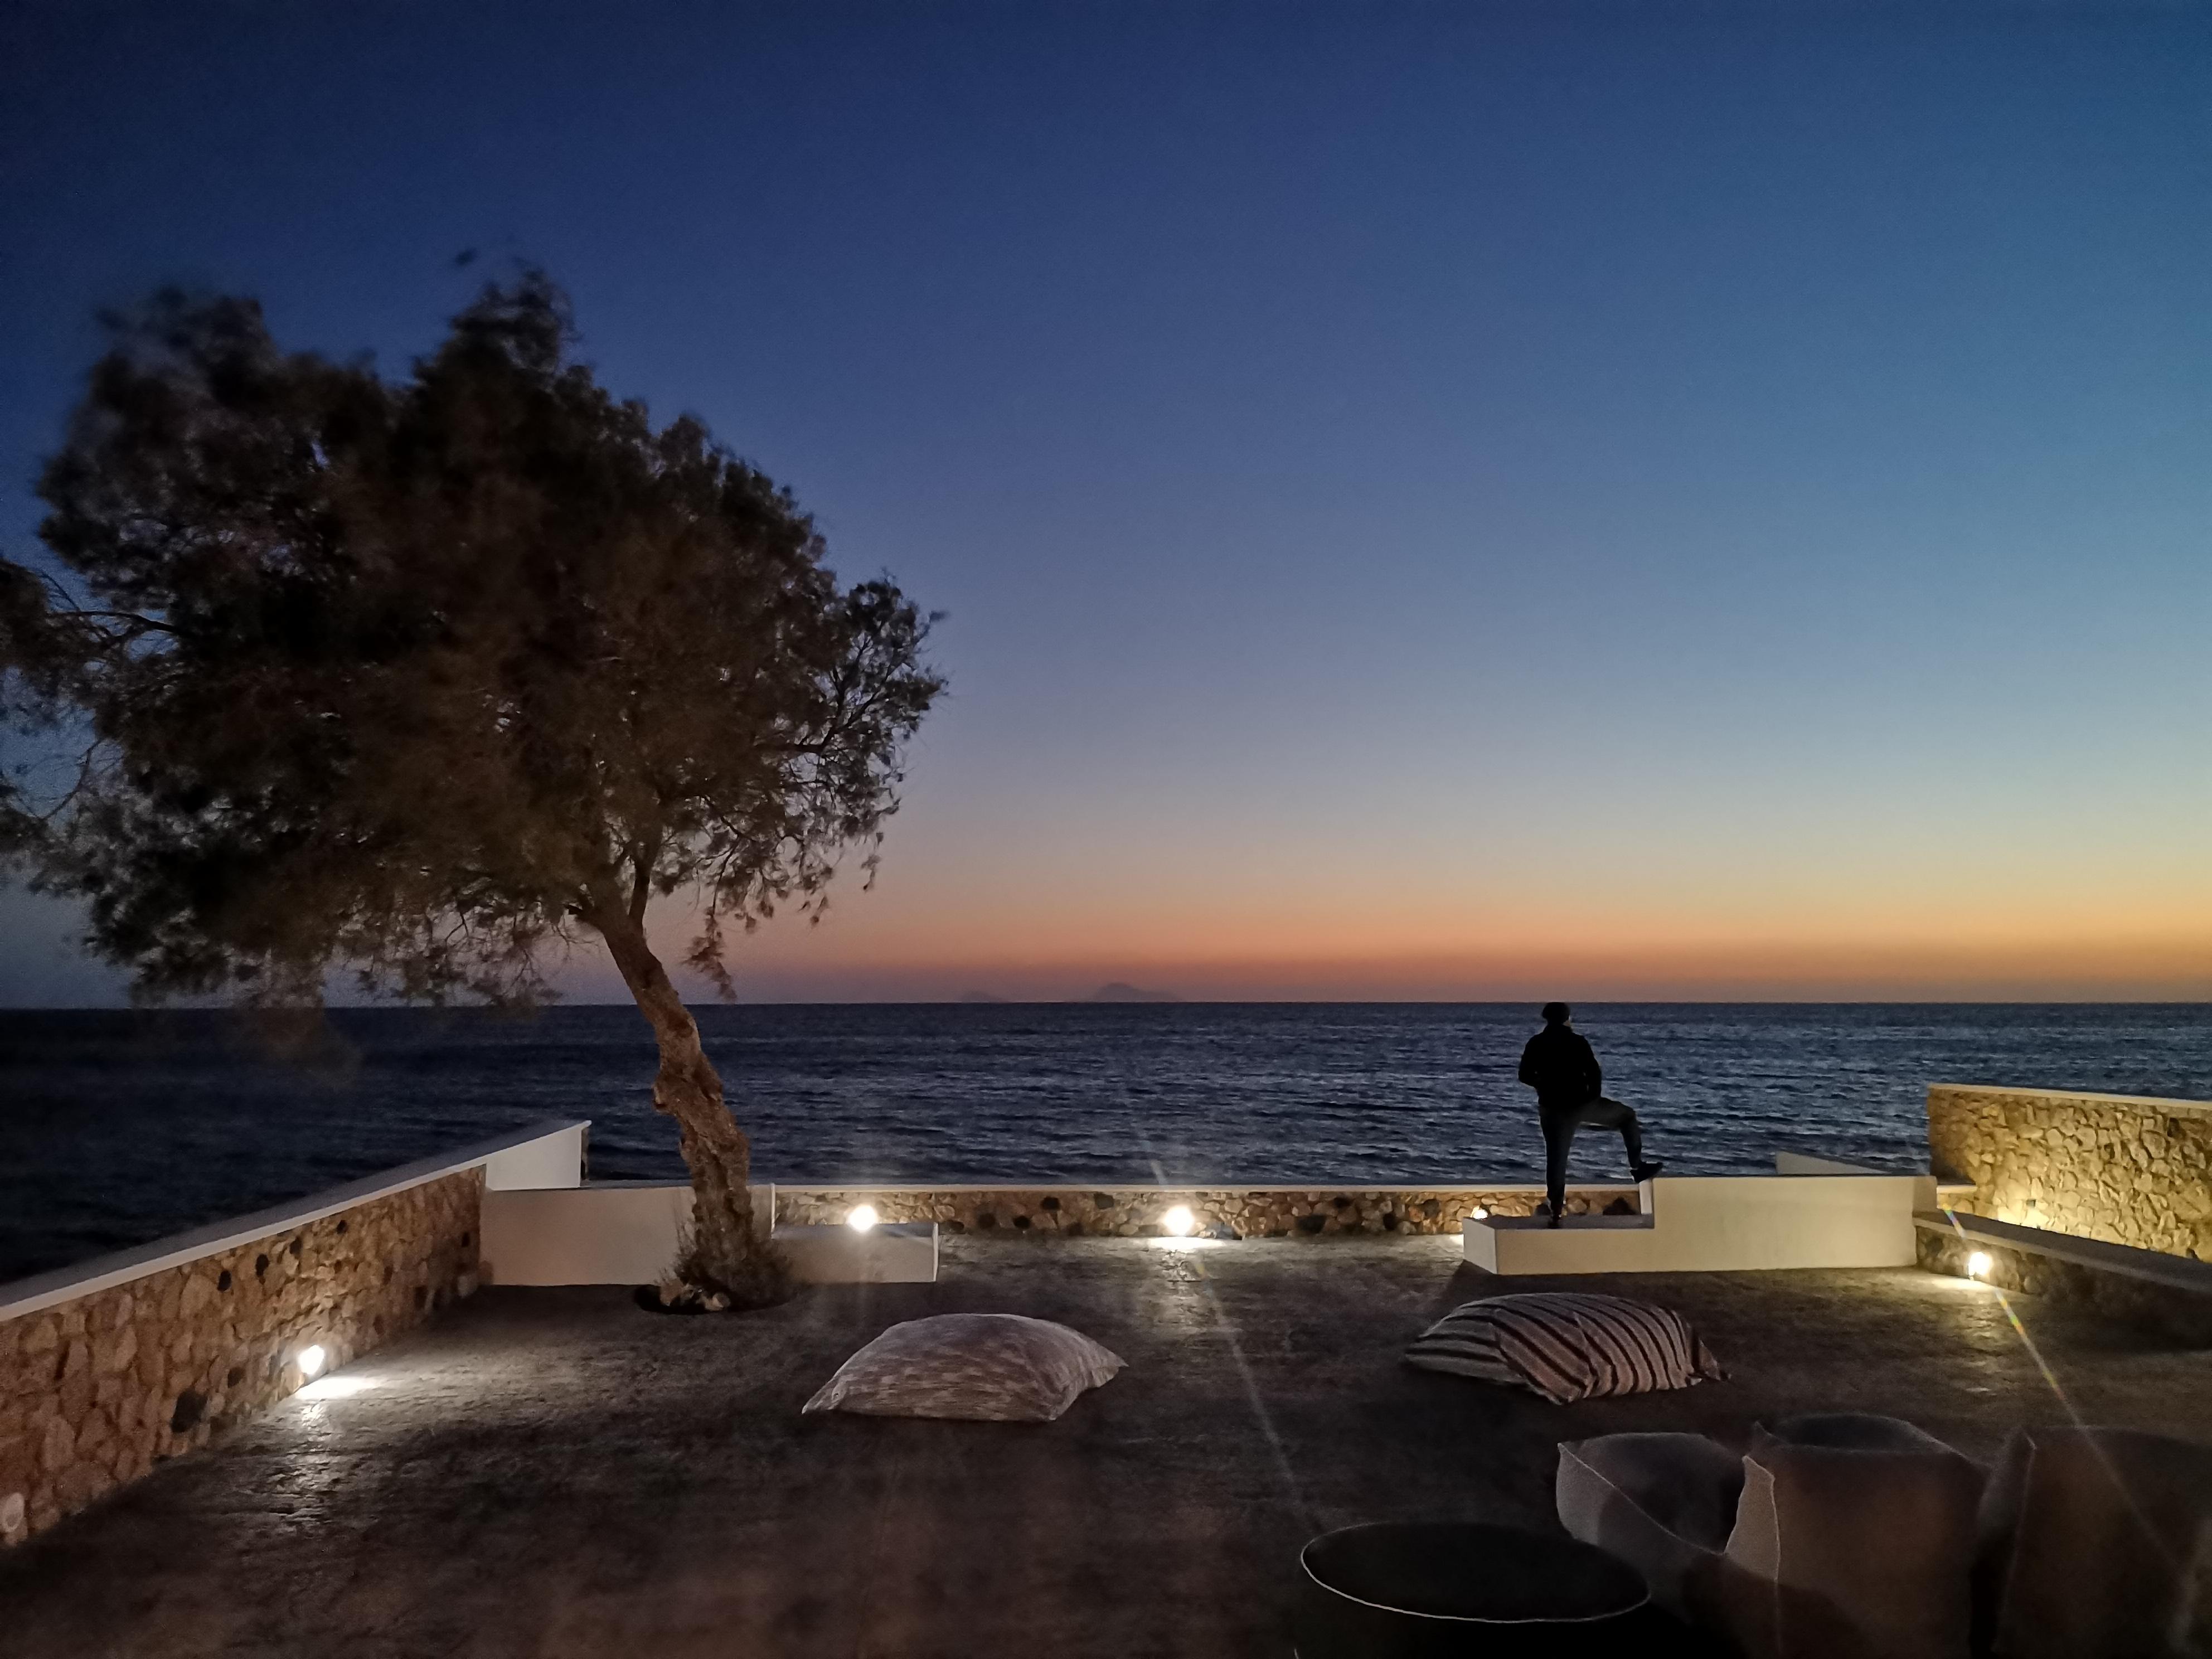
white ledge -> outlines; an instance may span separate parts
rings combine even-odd
[[[0,1322],[16,1318],[211,1255],[456,1173],[492,1164],[505,1154],[558,1138],[574,1137],[579,1161],[589,1120],[549,1120],[244,1216],[225,1219],[142,1245],[0,1285]],[[548,1160],[537,1155],[521,1162],[526,1173],[538,1174]]]

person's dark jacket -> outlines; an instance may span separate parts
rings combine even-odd
[[[1601,1094],[1603,1073],[1589,1042],[1569,1025],[1549,1024],[1528,1042],[1519,1065],[1519,1081],[1536,1089],[1540,1108],[1579,1107]]]

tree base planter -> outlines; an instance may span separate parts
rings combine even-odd
[[[937,1279],[939,1234],[935,1223],[882,1224],[863,1231],[844,1224],[777,1226],[770,1236],[783,1254],[795,1278],[802,1283],[933,1283]]]
[[[1300,1554],[1303,1595],[1296,1635],[1297,1659],[1467,1659],[1523,1652],[1546,1659],[1602,1655],[1613,1659],[1650,1632],[1649,1591],[1639,1573],[1616,1558],[1569,1538],[1482,1523],[1377,1522],[1340,1529],[1313,1540]]]

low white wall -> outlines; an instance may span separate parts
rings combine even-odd
[[[1777,1174],[1784,1176],[1884,1176],[1894,1173],[1869,1166],[1784,1150],[1776,1154]],[[1974,1190],[1971,1182],[1941,1182],[1935,1175],[1915,1173],[1915,1210],[1933,1210],[1971,1196]]]
[[[363,1204],[472,1169],[483,1169],[488,1188],[518,1178],[574,1188],[580,1178],[587,1121],[546,1120],[509,1133],[287,1203],[50,1272],[0,1285],[0,1321],[15,1318],[229,1250],[241,1244],[308,1224]]]
[[[1913,1216],[1923,1178],[1906,1175],[1793,1175],[1771,1176],[1666,1176],[1647,1184],[1647,1217],[1603,1218],[1608,1224],[1575,1221],[1554,1230],[1531,1218],[1468,1221],[1463,1230],[1464,1255],[1470,1264],[1498,1274],[1607,1273],[1907,1267],[1917,1261]]]
[[[585,1172],[589,1121],[575,1121],[505,1146],[483,1158],[484,1185],[487,1191],[574,1188],[582,1183]]]
[[[1709,1270],[1723,1263],[1735,1267],[1863,1267],[1911,1266],[1917,1261],[1917,1242],[1912,1220],[1923,1178],[1911,1176],[1801,1176],[1787,1177],[1677,1177],[1654,1183],[1654,1231],[1684,1270]]]
[[[482,1203],[481,1272],[486,1284],[516,1285],[648,1285],[669,1273],[693,1213],[692,1188],[685,1182],[609,1182],[551,1188],[487,1190]],[[775,1188],[757,1181],[750,1187],[756,1226],[764,1231],[773,1224]]]

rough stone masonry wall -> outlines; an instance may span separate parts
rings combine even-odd
[[[1976,1192],[1959,1207],[1991,1218],[2205,1261],[2212,1261],[2212,1103],[1936,1085],[1929,1090],[1929,1143],[1936,1169],[1974,1182]]]
[[[1092,1187],[909,1188],[776,1185],[775,1217],[780,1224],[840,1224],[857,1204],[869,1203],[884,1222],[936,1221],[945,1231],[1002,1235],[1144,1237],[1163,1234],[1162,1218],[1171,1206],[1188,1206],[1199,1231],[1245,1237],[1290,1238],[1343,1233],[1460,1234],[1462,1224],[1477,1206],[1499,1215],[1528,1215],[1541,1198],[1540,1188],[1527,1186],[1466,1188],[1101,1188]],[[1569,1188],[1568,1212],[1635,1213],[1639,1198],[1634,1187]]]
[[[472,1168],[42,1310],[0,1320],[0,1542],[16,1544],[149,1470],[158,1462],[204,1444],[217,1430],[294,1392],[303,1383],[295,1359],[302,1346],[321,1345],[334,1368],[416,1322],[474,1285],[483,1175]]]
[[[2087,1306],[2113,1320],[2150,1332],[2168,1341],[2191,1347],[2212,1347],[2212,1297],[2118,1273],[2100,1271],[2039,1251],[2016,1249],[1982,1235],[1965,1236],[1917,1229],[1917,1260],[1923,1269],[1953,1278],[1976,1278],[1997,1288]],[[1978,1273],[1970,1273],[1970,1257],[1978,1254],[1988,1258],[1988,1266]]]

